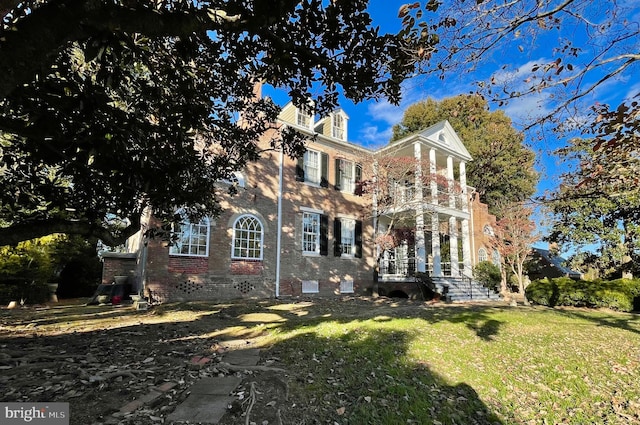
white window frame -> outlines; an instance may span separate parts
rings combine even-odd
[[[340,227],[341,233],[340,237],[341,245],[341,257],[354,258],[356,249],[355,232],[356,220],[351,218],[340,218],[341,225]]]
[[[340,173],[340,182],[338,182],[338,186],[342,192],[353,193],[355,192],[355,171],[356,163],[352,161],[344,159],[339,159]]]
[[[172,243],[169,250],[169,254],[173,256],[186,256],[209,257],[210,233],[210,221],[208,217],[204,217],[197,223],[191,223],[187,220],[180,224],[180,228],[176,230],[174,225],[173,233],[177,236],[176,241]],[[205,239],[204,244],[200,243],[203,236]],[[201,252],[201,247],[204,247],[204,253]],[[196,253],[191,252],[195,249]]]
[[[480,247],[478,251],[478,260],[479,262],[483,262],[488,260],[488,255],[487,251],[484,247]]]
[[[313,150],[307,150],[304,154],[303,164],[304,170],[305,182],[310,183],[316,185],[320,185],[322,176],[322,157],[321,152]]]
[[[340,285],[340,293],[354,293],[354,281],[351,279],[344,279],[346,280],[341,280]]]
[[[332,136],[337,139],[342,140],[346,140],[346,121],[345,117],[341,114],[337,113],[332,115]]]
[[[296,124],[301,127],[307,128],[311,129],[313,122],[311,114],[308,113],[298,108],[296,110]]]
[[[237,218],[233,225],[233,231],[231,251],[231,258],[242,260],[263,260],[264,227],[262,223],[256,216],[249,214],[244,214]],[[253,228],[238,228],[239,224],[243,225],[246,223],[253,223]],[[250,248],[251,244],[259,243],[258,248]],[[250,252],[255,252],[257,250],[259,255],[249,255]],[[241,234],[246,232],[246,236]],[[255,225],[259,226],[258,230]],[[243,251],[246,255],[242,255]]]
[[[317,280],[302,280],[302,287],[301,289],[302,293],[319,293],[319,284]]]
[[[303,211],[302,222],[302,250],[303,254],[312,255],[320,255],[320,241],[321,213],[316,211]]]

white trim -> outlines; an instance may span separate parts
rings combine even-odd
[[[315,209],[301,206],[299,209],[302,212],[313,213],[320,214],[324,214],[324,211],[322,210]]]
[[[185,219],[184,223],[181,224],[181,227],[187,225],[191,227],[195,225],[196,226],[201,226],[206,227],[206,235],[205,250],[205,254],[182,253],[180,252],[172,252],[173,249],[179,245],[175,244],[169,247],[169,255],[172,256],[195,257],[200,257],[205,258],[209,256],[210,243],[211,227],[211,221],[208,217],[204,217],[197,223],[192,223]],[[184,233],[182,230],[179,232],[171,232],[174,233],[180,234]],[[191,247],[191,240],[189,240],[188,246]]]
[[[264,252],[264,225],[259,218],[252,214],[243,214],[237,217],[233,224],[232,229],[231,257],[231,259],[238,260],[251,260],[258,261],[263,260]],[[235,244],[236,240],[236,226],[241,219],[246,217],[253,219],[259,224],[260,228],[260,238],[259,257],[250,257],[236,256],[235,253],[236,248]]]

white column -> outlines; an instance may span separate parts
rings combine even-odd
[[[447,174],[449,194],[449,207],[455,208],[455,200],[454,183],[455,183],[454,179],[453,160],[453,156],[447,156]]]
[[[449,244],[450,248],[451,270],[451,276],[455,277],[460,276],[459,264],[458,247],[458,225],[456,217],[449,217],[449,228],[450,242]]]
[[[433,277],[442,277],[441,258],[440,244],[439,233],[440,228],[439,223],[439,217],[437,212],[433,212],[431,216],[432,242],[433,272]]]
[[[466,162],[461,161],[459,165],[460,179],[461,190],[462,204],[462,211],[469,212],[468,202],[469,203],[467,188],[466,173]]]
[[[422,174],[421,145],[418,143],[414,143],[414,153],[416,160],[416,168],[414,185],[415,185],[414,195],[415,200],[415,239],[416,272],[425,272],[427,263],[424,230],[424,211],[422,201],[423,196],[422,191]]]
[[[461,223],[461,233],[463,253],[463,260],[464,266],[463,275],[470,277],[473,275],[472,268],[471,254],[470,243],[470,231],[469,220],[463,219]]]
[[[436,153],[435,149],[430,149],[429,154],[429,169],[430,177],[431,199],[431,203],[437,205],[438,203],[438,190],[437,183],[435,177],[437,171],[436,164]]]

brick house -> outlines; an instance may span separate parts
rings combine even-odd
[[[204,299],[222,300],[242,297],[259,298],[306,295],[336,296],[344,294],[390,293],[390,286],[412,281],[416,271],[429,272],[434,278],[453,279],[471,276],[471,267],[480,260],[474,244],[475,229],[490,223],[491,217],[479,207],[477,216],[468,197],[473,188],[467,187],[464,166],[471,158],[448,122],[439,123],[420,133],[378,150],[371,150],[348,141],[348,116],[340,109],[318,120],[289,103],[281,111],[279,122],[311,136],[303,158],[291,159],[273,150],[237,175],[237,195],[225,195],[229,182],[220,182],[223,212],[219,216],[196,223],[185,223],[175,231],[178,242],[170,246],[159,238],[145,241],[138,234],[128,242],[126,253],[104,253],[103,283],[109,283],[115,275],[129,275],[135,289],[156,301]],[[411,199],[402,209],[381,211],[380,192],[363,190],[364,183],[376,182],[376,158],[408,156],[415,158],[416,170],[412,175],[419,176],[423,171],[439,175],[444,183],[432,182],[428,185],[416,177],[409,185],[403,183],[402,196],[406,198],[410,187]],[[380,232],[388,232],[393,223],[392,217],[401,215],[412,218],[404,224],[412,227],[416,236],[393,247],[382,247],[377,243]],[[443,246],[448,247],[445,262],[441,251]],[[143,222],[154,224],[150,214]],[[433,166],[421,162],[427,158]]]

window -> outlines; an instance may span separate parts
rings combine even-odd
[[[334,252],[334,256],[340,257],[361,258],[362,242],[362,222],[351,218],[336,218],[334,221],[334,235],[335,241]]]
[[[354,293],[354,284],[353,280],[342,280],[340,283],[340,293]]]
[[[321,163],[320,157],[320,153],[316,151],[307,151],[304,155],[304,170],[305,180],[312,183],[319,184],[320,182],[320,167]]]
[[[333,123],[332,132],[333,137],[342,140],[346,140],[345,121],[344,116],[340,114],[334,114],[332,119]]]
[[[303,211],[302,230],[302,248],[303,254],[312,254],[327,255],[328,241],[328,217],[319,212]]]
[[[480,248],[478,251],[478,260],[479,262],[483,262],[488,260],[487,252],[485,248]]]
[[[324,187],[328,187],[328,182],[327,178],[328,172],[328,154],[321,152],[311,150],[307,150],[303,156],[299,158],[296,167],[296,181],[307,182]]]
[[[318,293],[319,291],[319,285],[317,280],[303,280],[302,283],[302,293]]]
[[[501,258],[499,253],[497,249],[494,249],[492,253],[492,261],[496,266],[500,267],[501,263]]]
[[[483,228],[483,232],[485,235],[494,236],[494,232],[491,226],[487,224]]]
[[[233,227],[232,258],[237,259],[244,259],[261,260],[263,257],[263,231],[261,223],[256,217],[249,215],[244,215],[237,219]]]
[[[311,116],[308,112],[297,109],[296,112],[297,118],[296,116],[296,121],[297,125],[307,128],[311,128]]]
[[[356,189],[361,180],[361,176],[362,172],[361,165],[344,159],[335,159],[335,189],[350,193],[356,193]]]
[[[208,256],[210,227],[208,218],[204,218],[198,223],[190,223],[185,220],[185,222],[174,226],[174,235],[176,239],[170,247],[170,255]]]
[[[355,252],[355,220],[351,219],[341,219],[341,254],[347,256],[353,256]]]
[[[320,214],[304,212],[303,215],[303,252],[310,253],[319,253],[320,218]]]

